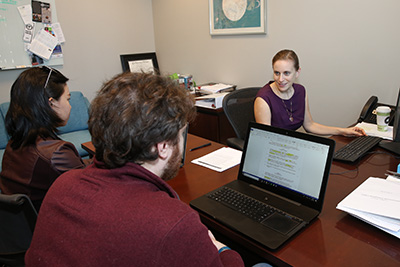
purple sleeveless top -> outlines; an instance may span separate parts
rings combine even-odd
[[[292,130],[296,130],[302,126],[304,121],[305,107],[305,89],[302,85],[293,83],[294,93],[291,99],[287,100],[283,100],[285,104],[283,104],[282,99],[275,94],[270,86],[273,81],[271,81],[258,91],[257,97],[261,97],[269,105],[271,112],[271,126]],[[293,121],[294,122],[290,121],[291,101],[292,103],[292,111]]]

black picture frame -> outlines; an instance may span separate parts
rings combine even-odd
[[[120,55],[120,56],[122,67],[123,72],[129,71],[132,72],[151,72],[155,74],[159,74],[159,68],[157,59],[156,54],[155,52],[151,52],[149,53],[130,54]]]

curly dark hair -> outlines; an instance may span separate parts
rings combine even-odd
[[[57,128],[61,125],[63,121],[51,107],[49,104],[49,97],[57,100],[61,97],[65,90],[66,83],[69,79],[56,70],[45,66],[28,69],[21,73],[11,87],[10,98],[10,105],[5,118],[5,123],[7,131],[11,138],[11,148],[16,149],[33,144],[35,144],[37,137],[58,139],[57,134]]]
[[[134,162],[139,164],[157,159],[158,154],[154,147],[157,143],[164,141],[170,142],[174,145],[178,143],[178,133],[186,124],[194,118],[196,112],[193,99],[186,90],[182,88],[174,81],[167,77],[145,73],[134,73],[126,72],[116,76],[104,84],[91,104],[89,123],[89,129],[96,152],[96,159],[103,162],[107,168],[116,168],[122,166],[128,162]]]

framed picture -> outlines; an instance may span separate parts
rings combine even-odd
[[[226,35],[249,34],[266,34],[266,0],[209,0],[209,9],[210,31],[210,35]]]
[[[157,74],[159,74],[159,69],[155,51],[150,53],[133,54],[125,55],[120,55],[121,62],[123,71],[138,72],[144,72],[148,73],[149,72]]]

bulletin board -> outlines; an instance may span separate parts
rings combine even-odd
[[[63,65],[63,58],[61,44],[57,46],[49,60],[44,59],[36,56],[27,50],[29,42],[23,40],[25,29],[25,24],[19,12],[18,7],[25,5],[32,5],[32,0],[0,0],[0,70],[4,70],[22,68],[28,68],[37,65]],[[58,22],[55,3],[55,0],[45,0],[40,2],[50,4],[51,16],[51,24]],[[40,29],[44,28],[46,24],[42,22],[35,22],[35,26],[33,31],[36,35]]]

